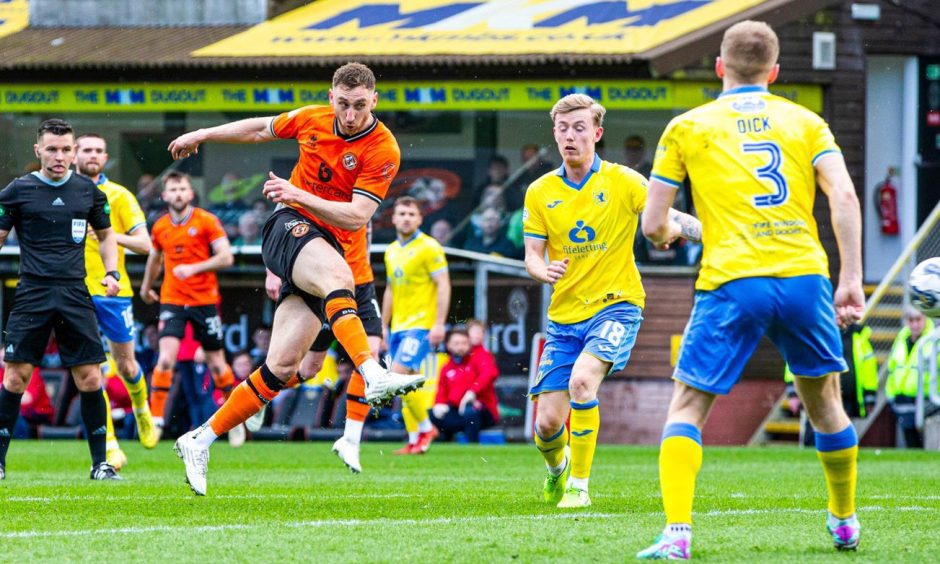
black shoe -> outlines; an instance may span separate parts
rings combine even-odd
[[[118,474],[114,467],[106,462],[102,462],[97,465],[92,467],[90,477],[93,480],[123,480]]]

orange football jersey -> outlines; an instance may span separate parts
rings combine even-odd
[[[193,206],[190,214],[178,223],[174,222],[169,214],[162,217],[155,223],[152,232],[152,242],[155,249],[161,251],[164,256],[164,271],[160,303],[187,306],[213,305],[219,302],[218,282],[215,272],[203,272],[182,280],[173,275],[173,269],[176,265],[197,263],[209,259],[212,255],[211,243],[227,236],[218,218],[210,212]]]
[[[301,155],[289,178],[292,184],[326,200],[349,202],[354,194],[361,194],[381,204],[400,165],[400,149],[390,130],[377,119],[364,131],[349,137],[342,135],[335,123],[335,115],[331,106],[307,106],[276,116],[271,123],[271,131],[276,137],[297,139]],[[375,280],[369,258],[367,226],[352,232],[330,225],[297,206],[298,211],[331,233],[343,247],[346,261],[351,268],[356,286]]]

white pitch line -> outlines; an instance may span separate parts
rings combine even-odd
[[[14,496],[7,498],[0,497],[0,503],[9,502],[49,503],[58,502],[87,501],[116,502],[133,502],[143,500],[165,500],[169,497],[165,495],[138,496],[140,495],[116,496],[78,495],[64,495],[62,496]],[[375,499],[398,498],[411,498],[417,496],[399,493],[397,494],[316,494],[316,499]],[[214,495],[211,499],[236,500],[250,500],[289,499],[296,498],[298,494],[228,494],[224,495]],[[187,498],[192,497],[186,494]]]
[[[548,521],[594,519],[602,520],[635,517],[639,515],[646,516],[661,516],[662,512],[640,513],[578,513],[464,517],[424,519],[344,519],[283,522],[274,524],[280,528],[308,528],[374,526],[408,526],[447,525],[467,523],[486,523],[512,521]],[[156,533],[163,532],[168,533],[219,532],[257,529],[257,524],[223,524],[196,526],[187,525],[173,526],[168,525],[79,530],[31,531],[6,532],[0,533],[0,539],[47,538],[76,537],[108,535]],[[813,510],[797,508],[781,509],[733,510],[719,510],[697,513],[698,517],[714,517],[740,515],[775,514],[824,514],[824,509]],[[887,511],[912,511],[937,512],[937,508],[928,508],[916,506],[900,508],[885,508],[881,506],[858,507],[863,517],[867,513]]]

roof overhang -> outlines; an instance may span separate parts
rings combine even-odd
[[[294,10],[193,52],[193,57],[236,58],[356,58],[360,60],[402,58],[422,64],[453,63],[455,57],[468,63],[477,58],[493,62],[516,63],[535,57],[568,61],[628,62],[637,59],[649,61],[656,73],[670,72],[701,57],[703,53],[716,52],[722,32],[733,22],[749,19],[763,19],[775,24],[796,19],[824,7],[828,2],[816,0],[639,0],[611,1],[585,0],[322,0]]]

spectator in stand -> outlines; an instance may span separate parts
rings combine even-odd
[[[493,208],[488,208],[481,215],[480,226],[481,232],[479,236],[472,234],[464,244],[465,250],[511,258],[521,258],[519,251],[506,237],[502,224],[502,217],[500,212]]]
[[[232,244],[239,246],[252,245],[261,245],[261,233],[262,219],[254,210],[248,210],[238,218],[237,236]]]
[[[430,228],[429,234],[443,246],[453,246],[451,239],[453,232],[453,228],[450,222],[445,219],[440,219],[433,222]]]
[[[885,386],[885,392],[890,406],[896,418],[899,438],[903,438],[903,446],[909,448],[923,448],[923,436],[916,426],[915,415],[918,381],[920,376],[919,363],[920,349],[934,329],[934,322],[912,307],[907,306],[903,315],[905,325],[894,340],[888,360],[887,378]]]
[[[234,379],[236,385],[247,379],[254,370],[255,366],[251,354],[246,349],[235,353],[232,358],[232,367]]]
[[[273,212],[273,210],[269,204],[269,200],[265,198],[261,197],[254,200],[251,205],[251,210],[255,212],[258,216],[262,225],[269,217]]]
[[[556,167],[550,162],[542,160],[541,150],[538,144],[527,144],[522,147],[520,155],[523,171],[513,186],[505,191],[506,202],[509,210],[516,210],[523,206],[526,191],[529,185],[535,180],[548,173],[553,171]]]
[[[630,135],[625,139],[624,146],[624,151],[625,157],[624,164],[628,167],[642,174],[645,178],[649,179],[652,168],[652,164],[648,157],[646,150],[646,144],[644,138],[638,135]]]
[[[492,372],[496,374],[492,377],[493,381],[498,375],[498,369],[494,355],[489,351],[486,345],[486,326],[481,320],[475,319],[469,319],[466,324],[468,336],[470,343],[470,355],[471,359],[477,362],[480,367],[488,373]]]
[[[139,350],[136,351],[138,363],[140,364],[145,376],[149,377],[157,363],[159,353],[158,348],[159,332],[156,324],[151,323],[145,326],[142,331],[142,338]]]
[[[456,327],[449,332],[447,340],[447,348],[450,358],[441,371],[436,395],[435,404],[432,408],[432,421],[446,439],[462,431],[469,442],[479,442],[479,434],[481,430],[494,426],[499,421],[498,406],[494,383],[498,374],[489,367],[485,366],[480,357],[474,358],[471,354],[470,338],[466,329]]]
[[[250,352],[253,366],[260,366],[265,360],[271,341],[271,327],[265,324],[256,328],[252,335],[252,341],[254,345]]]
[[[486,179],[482,182],[478,184],[470,195],[470,201],[474,205],[479,202],[488,187],[493,186],[501,187],[505,183],[509,176],[510,169],[508,160],[503,156],[499,154],[494,154],[491,158],[488,166]]]

